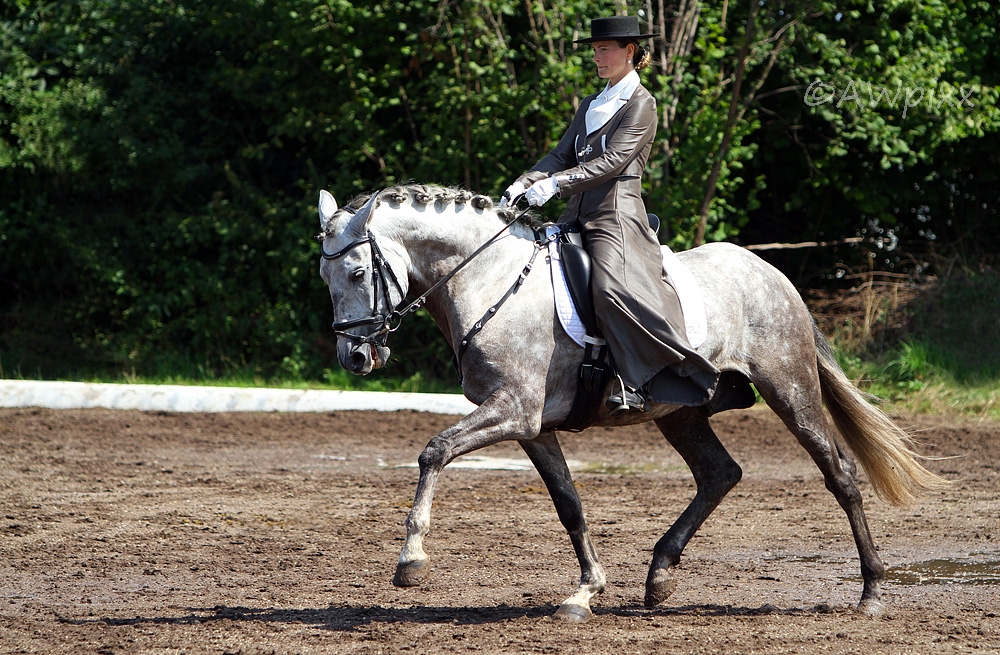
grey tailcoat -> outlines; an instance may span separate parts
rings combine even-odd
[[[697,405],[707,402],[714,392],[719,371],[689,345],[677,296],[664,274],[658,239],[650,227],[641,195],[641,179],[655,135],[657,123],[656,101],[643,86],[639,86],[631,97],[603,127],[587,135],[585,115],[596,94],[584,99],[559,144],[518,180],[526,186],[551,175],[557,179],[560,197],[569,201],[560,222],[579,221],[592,262],[592,290],[597,321],[606,338],[618,373],[627,385],[637,388],[645,385],[652,401]]]

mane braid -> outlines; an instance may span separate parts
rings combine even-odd
[[[453,203],[457,206],[471,204],[475,209],[482,210],[493,209],[502,220],[509,221],[515,217],[517,211],[511,207],[496,207],[490,197],[463,189],[419,184],[405,184],[386,188],[379,193],[379,201],[385,199],[397,204],[402,204],[408,201],[416,205],[423,205],[435,203]],[[527,212],[517,221],[531,228],[539,227],[543,223],[535,212]],[[353,198],[346,206],[357,211],[372,197],[373,193],[363,193]]]

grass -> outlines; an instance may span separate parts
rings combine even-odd
[[[921,413],[945,413],[1000,420],[1000,274],[990,271],[966,271],[942,280],[931,280],[919,286],[906,279],[883,285],[880,291],[871,278],[858,287],[856,311],[842,311],[840,321],[825,325],[843,368],[859,387],[886,401],[890,408]],[[909,292],[900,292],[899,286],[910,285]]]
[[[956,414],[985,419],[1000,420],[1000,379],[989,375],[977,375],[966,370],[955,371],[945,366],[934,365],[927,355],[929,346],[919,343],[903,342],[898,349],[879,359],[865,360],[855,356],[846,356],[838,351],[841,364],[847,374],[860,388],[884,401],[887,409],[928,414]]]
[[[139,373],[134,368],[124,371],[100,371],[65,377],[58,379],[102,383],[230,387],[245,388],[265,388],[378,391],[436,393],[462,393],[457,380],[439,380],[426,377],[419,372],[406,376],[394,376],[392,366],[374,372],[367,376],[354,375],[338,367],[325,369],[319,378],[308,378],[287,374],[280,376],[262,376],[257,367],[249,366],[231,370],[223,375],[215,373],[203,366],[176,361],[158,371]],[[33,374],[27,374],[19,367],[12,370],[4,368],[3,353],[0,353],[0,379],[15,379],[32,380],[51,379],[37,371]]]
[[[883,400],[890,411],[958,414],[1000,421],[1000,274],[988,270],[953,274],[944,280],[915,280],[877,274],[858,275],[856,288],[836,296],[836,303],[807,301],[831,342],[846,373],[859,387]],[[316,378],[306,378],[289,372],[281,376],[261,376],[259,367],[246,364],[220,376],[201,365],[167,359],[143,373],[132,370],[89,373],[71,378],[93,382],[211,386],[449,393],[462,393],[448,365],[441,365],[439,377],[417,372],[406,376],[392,364],[367,376],[355,376],[336,366],[324,369]],[[4,367],[4,353],[0,351],[0,379],[43,379],[42,375]],[[434,358],[445,357],[435,351]]]
[[[856,344],[843,345],[834,338],[832,342],[841,366],[856,385],[884,402],[884,408],[893,411],[939,414],[957,414],[986,419],[1000,420],[1000,378],[988,369],[977,371],[948,360],[925,343],[918,341],[902,341],[882,354],[862,356],[851,350]],[[419,373],[406,377],[391,377],[391,368],[368,376],[357,376],[340,369],[328,369],[321,380],[263,377],[251,371],[238,371],[226,376],[208,375],[140,375],[133,371],[121,373],[87,376],[83,381],[111,383],[299,389],[383,391],[430,393],[461,393],[461,388],[453,382],[426,379]],[[0,359],[0,379],[41,379],[4,370]]]

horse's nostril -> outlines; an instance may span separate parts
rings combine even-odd
[[[350,366],[350,370],[355,371],[363,369],[368,361],[365,356],[361,351],[356,351],[351,353],[349,361]]]

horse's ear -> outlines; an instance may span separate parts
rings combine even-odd
[[[374,193],[366,203],[359,209],[352,218],[345,232],[350,235],[356,238],[363,238],[367,233],[368,225],[373,215],[374,209],[378,203],[378,193]]]
[[[321,190],[318,206],[321,230],[325,230],[329,222],[337,210],[338,206],[334,196],[325,190]]]

